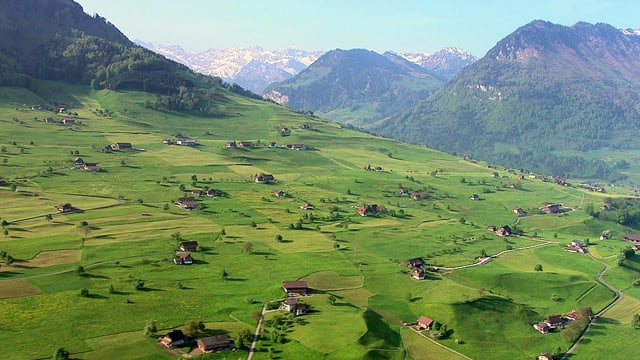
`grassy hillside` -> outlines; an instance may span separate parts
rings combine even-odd
[[[96,90],[60,83],[40,82],[41,95],[17,88],[0,88],[0,176],[7,182],[0,189],[2,199],[0,249],[13,259],[0,265],[0,345],[8,359],[45,358],[62,346],[75,358],[102,359],[176,358],[189,347],[170,353],[142,332],[149,320],[155,321],[160,335],[193,321],[205,323],[205,330],[197,336],[225,333],[235,339],[256,329],[255,315],[264,303],[283,298],[282,281],[304,279],[316,291],[302,300],[312,311],[289,322],[282,311],[268,312],[254,358],[419,359],[424,354],[455,354],[452,350],[476,359],[518,359],[569,346],[560,332],[542,336],[530,326],[548,315],[590,306],[597,312],[615,297],[595,280],[601,266],[582,255],[563,251],[561,246],[575,239],[590,239],[603,259],[614,265],[617,252],[627,244],[617,240],[595,241],[609,223],[590,217],[581,208],[585,203],[601,204],[603,196],[530,178],[518,179],[516,174],[427,149],[353,131],[273,105],[225,93],[229,100],[216,103],[217,117],[204,117],[147,108],[156,96],[137,92]],[[606,352],[606,339],[613,338],[622,346],[631,345],[630,326],[607,325],[607,332],[594,333],[590,353]],[[180,267],[172,262],[179,239],[199,242],[193,265]],[[194,189],[215,188],[217,197],[199,197],[200,210],[180,210],[174,203]],[[435,343],[427,330],[419,334],[400,322],[414,323],[421,314],[433,318],[445,335]],[[65,116],[31,106],[63,102],[77,117],[75,126],[43,122],[50,117],[57,122]],[[419,256],[440,270],[427,272],[427,280],[412,279],[402,261]],[[628,298],[633,300],[633,262],[610,273],[618,288],[630,287]],[[546,202],[562,203],[573,209],[559,216],[533,211]],[[499,237],[486,229],[490,225],[509,225],[523,236]],[[200,143],[193,147],[162,144],[161,139],[175,139],[179,133]],[[473,264],[481,254],[493,255],[513,249],[484,265],[459,270],[455,267]],[[74,168],[75,156],[98,165],[103,171],[89,172]],[[130,141],[134,150],[100,152],[104,145]],[[274,174],[275,184],[257,184],[253,176],[261,173]],[[376,205],[379,213],[357,216],[357,207]],[[226,148],[227,141],[252,141],[255,147]],[[247,355],[246,348],[229,355],[224,353],[210,358],[240,358]],[[76,211],[60,214],[54,206],[70,202]],[[519,220],[512,210],[520,206],[531,214]],[[400,195],[402,189],[421,194],[422,200]],[[619,226],[612,228],[615,237],[634,230]],[[285,144],[304,144],[307,150],[284,149]],[[274,197],[275,190],[284,190],[288,197]],[[313,210],[300,210],[304,202],[313,205]],[[283,126],[291,130],[288,136],[281,135]],[[533,270],[538,263],[545,271]]]

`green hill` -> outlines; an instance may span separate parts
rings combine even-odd
[[[0,247],[5,263],[0,266],[0,294],[2,347],[13,349],[4,356],[15,359],[47,357],[60,347],[84,358],[175,358],[141,330],[153,319],[160,335],[193,321],[204,322],[206,330],[195,337],[227,332],[234,339],[255,329],[254,314],[266,302],[283,297],[281,281],[303,279],[315,290],[311,297],[300,299],[314,310],[285,325],[267,320],[256,358],[267,358],[270,350],[282,358],[311,358],[416,357],[436,346],[427,339],[407,337],[399,321],[413,322],[422,314],[448,326],[441,343],[476,359],[526,358],[567,345],[560,333],[542,336],[530,326],[547,315],[590,306],[598,310],[612,299],[612,294],[594,280],[600,266],[583,256],[563,251],[560,246],[576,238],[589,238],[603,257],[613,262],[624,241],[596,242],[599,233],[606,227],[617,237],[634,230],[580,210],[584,204],[602,205],[605,196],[528,178],[424,148],[349,130],[275,105],[230,94],[216,105],[220,115],[214,118],[145,107],[156,95],[141,92],[100,90],[57,82],[40,82],[42,96],[20,88],[0,88],[0,159],[3,234]],[[419,256],[442,270],[427,272],[427,280],[413,280],[402,261]],[[199,241],[193,265],[182,266],[172,263],[179,241]],[[474,263],[478,256],[533,245],[540,247],[503,254],[489,264],[461,271],[444,269]],[[189,211],[175,206],[179,198],[192,196],[192,190],[214,189],[213,196],[196,196],[200,209]],[[58,122],[67,116],[37,106],[63,100],[76,115],[73,126]],[[562,203],[574,210],[560,216],[544,214],[536,208],[546,202]],[[508,225],[524,236],[501,238],[486,230],[488,225]],[[614,276],[621,289],[633,281],[623,267]],[[263,172],[275,176],[274,184],[256,184],[254,176]],[[132,143],[133,150],[101,151],[107,144]],[[94,173],[74,164],[77,157],[102,169]],[[161,143],[196,138],[198,146],[184,146]],[[55,207],[68,202],[77,211],[60,213]],[[253,146],[227,148],[229,142],[251,142]],[[518,220],[513,211],[518,206],[530,214]],[[614,336],[631,325],[620,325],[605,336]],[[306,150],[290,150],[285,144],[302,144]],[[509,341],[492,342],[486,332]],[[21,339],[40,338],[39,347]],[[537,263],[545,268],[542,274],[533,270]],[[284,197],[274,196],[278,189],[288,194]],[[302,204],[311,204],[313,210],[302,210]],[[366,209],[366,216],[357,215],[360,207]],[[592,351],[607,352],[606,345]],[[493,353],[484,351],[490,342]]]
[[[640,37],[623,33],[609,25],[578,23],[570,28],[541,21],[535,21],[520,28],[500,41],[483,58],[466,68],[443,88],[410,111],[397,116],[375,128],[377,132],[400,139],[501,164],[565,177],[618,180],[623,178],[621,173],[629,163],[617,163],[602,160],[602,150],[637,150],[640,145],[633,135],[639,128],[638,100],[634,95],[640,87],[640,78],[637,71],[640,51]]]

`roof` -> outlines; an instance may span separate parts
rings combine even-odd
[[[549,315],[545,320],[546,323],[554,324],[556,323],[560,323],[564,321],[561,315]]]
[[[425,316],[420,316],[417,321],[420,324],[422,324],[426,326],[429,326],[435,321]]]
[[[640,241],[640,235],[630,234],[625,234],[623,237],[624,240],[635,241]]]
[[[180,243],[180,247],[185,248],[197,248],[198,244],[198,242],[196,241],[184,241]]]
[[[414,258],[406,260],[402,263],[405,265],[411,266],[415,267],[425,265],[425,261],[420,257],[416,257],[418,258]]]
[[[165,337],[169,338],[173,342],[186,338],[182,330],[177,329],[167,333]]]
[[[225,345],[233,341],[229,336],[222,334],[224,335],[219,335],[208,337],[198,339],[198,343],[199,342],[206,347],[213,347],[221,345]]]
[[[292,288],[308,288],[308,285],[306,281],[302,281],[300,280],[298,281],[283,281],[283,288],[287,289]]]
[[[297,298],[293,297],[290,297],[284,300],[284,304],[289,305],[293,305],[297,304]]]

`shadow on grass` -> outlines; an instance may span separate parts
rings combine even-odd
[[[85,273],[80,276],[87,278],[100,279],[110,279],[108,276],[95,274],[87,273]]]
[[[102,295],[96,294],[87,294],[89,295],[85,296],[86,298],[93,299],[108,299],[108,297]]]
[[[247,279],[239,278],[226,278],[225,281],[239,282],[243,282],[248,280]]]
[[[149,292],[162,292],[166,290],[154,288],[143,287],[145,288],[139,289],[136,291]]]

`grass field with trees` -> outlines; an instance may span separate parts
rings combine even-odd
[[[207,116],[150,107],[157,96],[140,92],[100,90],[62,83],[41,81],[38,94],[22,89],[0,87],[0,195],[3,205],[0,211],[0,341],[6,359],[48,358],[61,348],[80,359],[173,359],[189,353],[189,347],[169,352],[156,339],[173,329],[192,330],[193,337],[226,334],[249,345],[263,304],[284,298],[283,280],[306,280],[314,292],[301,300],[311,308],[307,314],[292,319],[283,311],[267,311],[254,359],[355,359],[464,358],[451,350],[474,359],[531,359],[543,352],[565,351],[571,343],[559,332],[542,335],[531,326],[549,316],[590,307],[596,313],[616,298],[614,293],[596,280],[603,266],[583,254],[566,252],[562,247],[577,239],[588,242],[594,258],[611,266],[604,279],[625,292],[625,301],[614,307],[576,352],[580,358],[612,358],[613,348],[629,348],[634,342],[633,314],[639,311],[638,256],[629,256],[618,266],[620,252],[630,244],[619,239],[635,227],[586,213],[587,203],[597,208],[618,195],[599,193],[520,175],[518,171],[471,161],[425,148],[349,130],[330,122],[227,92]],[[193,265],[173,264],[180,241],[198,241]],[[182,210],[175,203],[195,190],[214,189],[216,196],[198,196],[198,210]],[[412,279],[403,261],[421,256],[429,266],[425,280]],[[422,315],[435,319],[435,328],[417,333],[408,326]],[[243,346],[234,353],[207,354],[201,358],[244,358],[249,353]],[[567,211],[549,215],[538,209],[545,203],[563,203]],[[36,109],[55,102],[64,103],[74,115]],[[77,156],[102,168],[99,172],[83,171],[73,164]],[[182,137],[197,140],[198,146],[167,145],[160,141]],[[490,226],[510,226],[514,236],[501,237],[486,229]],[[133,150],[102,152],[106,144],[131,143]],[[273,174],[274,184],[255,183],[255,174]],[[251,141],[253,146],[227,148],[229,141]],[[76,211],[58,212],[58,204],[70,203]],[[305,150],[289,150],[284,144],[304,144]],[[603,230],[612,230],[610,240],[598,240]],[[143,333],[150,320],[158,328],[152,333]],[[74,117],[75,125],[59,124],[63,117]],[[476,267],[479,258],[501,255]],[[528,215],[518,218],[513,209],[522,208]],[[367,216],[357,215],[360,208],[372,209]],[[281,128],[291,129],[287,137],[280,136]],[[193,331],[190,321],[203,326]],[[287,196],[274,196],[281,189]]]

